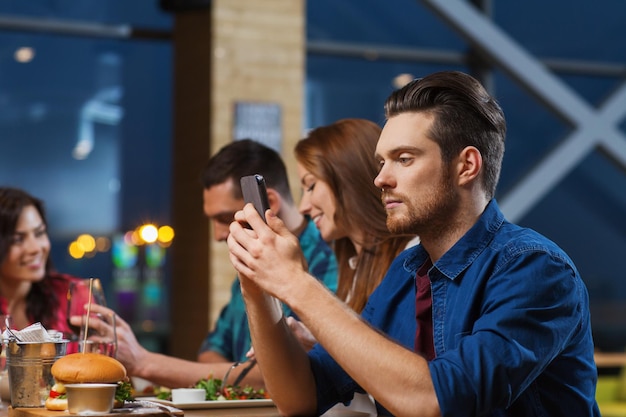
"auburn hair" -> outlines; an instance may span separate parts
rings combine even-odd
[[[409,240],[415,237],[406,235],[399,236],[391,234],[386,225],[386,213],[381,200],[381,191],[373,183],[378,171],[378,165],[374,155],[381,129],[376,123],[363,119],[342,119],[332,124],[313,129],[306,137],[298,142],[295,148],[296,159],[307,170],[330,187],[336,201],[335,223],[342,225],[346,230],[360,229],[363,241],[359,243],[362,249],[358,257],[353,243],[347,236],[332,242],[338,264],[338,281],[337,296],[348,303],[351,308],[360,313],[364,307],[370,295],[383,279],[392,261],[406,246]],[[355,270],[351,266],[351,258],[357,256]]]

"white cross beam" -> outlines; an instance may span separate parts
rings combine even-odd
[[[622,85],[598,111],[592,107],[574,91],[548,70],[543,65],[477,9],[464,0],[421,0],[445,21],[454,28],[476,48],[486,55],[533,94],[574,127],[573,133],[554,149],[504,197],[500,205],[503,211],[511,221],[518,221],[531,209],[590,152],[597,147],[601,147],[612,156],[626,169],[626,138],[619,128],[619,123],[626,115],[626,84]]]

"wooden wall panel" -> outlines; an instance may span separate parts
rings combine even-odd
[[[213,242],[210,227],[202,212],[201,187],[197,177],[210,155],[232,140],[234,105],[238,102],[265,102],[279,104],[282,116],[282,150],[291,178],[292,190],[299,192],[292,149],[302,135],[302,114],[304,82],[305,39],[304,26],[304,0],[214,0],[210,9],[181,12],[176,15],[174,34],[174,71],[173,208],[173,224],[177,233],[172,252],[172,328],[170,344],[170,354],[194,360],[201,340],[212,326],[222,306],[228,301],[235,272],[228,258],[226,244]]]
[[[215,0],[213,4],[213,51],[211,111],[212,117],[212,152],[216,151],[222,146],[232,141],[234,104],[239,101],[279,103],[281,109],[283,146],[282,151],[292,178],[291,185],[297,185],[292,149],[302,133],[302,110],[304,82],[305,35],[304,30],[304,2],[300,0]],[[224,243],[211,244],[211,298],[210,321],[214,321],[230,294],[230,288],[235,272],[228,258],[227,248]]]

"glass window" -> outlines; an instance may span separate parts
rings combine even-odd
[[[101,277],[111,307],[126,311],[123,317],[131,322],[142,319],[167,319],[167,301],[162,287],[167,282],[165,258],[154,263],[156,250],[140,248],[133,275],[126,274],[119,280],[119,269],[112,261],[111,244],[126,232],[144,223],[168,224],[170,219],[170,166],[172,79],[172,47],[166,36],[138,39],[131,36],[111,36],[111,28],[138,28],[166,35],[172,26],[172,16],[158,9],[158,1],[57,1],[1,2],[0,7],[0,153],[0,184],[22,188],[44,200],[47,209],[53,261],[59,271],[83,277]],[[68,250],[70,244],[83,232],[108,240],[102,252],[94,251],[79,259],[72,258]],[[124,300],[127,290],[135,291],[136,309],[125,309]],[[147,311],[156,303],[160,308],[160,317]]]
[[[348,0],[339,2],[321,0],[307,3],[307,37],[308,43],[305,121],[307,130],[346,117],[364,117],[383,124],[383,104],[399,76],[410,78],[445,69],[471,71],[463,60],[463,54],[470,49],[470,43],[458,35],[421,3],[410,0],[379,2],[372,0]],[[600,349],[623,350],[626,345],[626,291],[623,287],[626,257],[620,255],[626,246],[626,163],[622,152],[621,157],[605,147],[593,146],[529,211],[514,221],[539,231],[564,248],[573,259],[589,289],[596,342]],[[594,4],[585,1],[544,3],[535,0],[515,4],[493,3],[491,13],[494,23],[537,60],[549,66],[559,80],[593,110],[601,108],[626,78],[622,51],[613,40],[626,38],[626,28],[621,17],[626,10],[626,3]],[[507,117],[508,128],[505,158],[497,195],[501,204],[551,152],[570,139],[578,126],[572,126],[501,70],[495,68],[492,73],[491,86]],[[626,136],[626,113],[617,124],[620,134]]]

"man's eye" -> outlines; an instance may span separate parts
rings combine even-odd
[[[233,222],[235,213],[233,212],[231,213],[227,213],[218,215],[213,217],[213,220],[221,224],[228,225]]]

